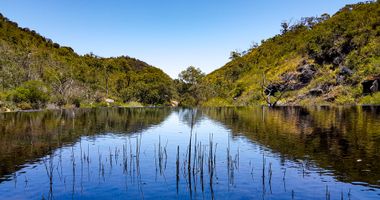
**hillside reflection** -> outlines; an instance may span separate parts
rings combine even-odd
[[[375,187],[380,187],[380,107],[326,108],[328,107],[314,108],[288,107],[280,107],[275,109],[265,108],[227,108],[203,109],[202,112],[212,119],[222,123],[236,136],[241,135],[268,147],[274,152],[278,153],[281,157],[294,160],[301,159],[308,160],[322,168],[331,170],[339,180],[356,184],[370,184]]]
[[[118,134],[128,134],[141,132],[164,121],[171,113],[171,109],[134,109],[115,108],[111,109],[89,109],[67,110],[21,113],[6,113],[0,114],[0,182],[9,178],[10,174],[19,169],[28,162],[31,162],[50,153],[55,149],[66,145],[75,143],[81,136],[90,136],[110,132]]]

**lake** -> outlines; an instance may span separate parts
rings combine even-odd
[[[0,113],[0,199],[361,199],[380,199],[380,107],[309,107],[280,107],[276,108],[258,107],[248,108],[235,108],[174,109],[168,108],[105,108],[13,113]]]

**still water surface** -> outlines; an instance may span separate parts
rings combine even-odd
[[[316,108],[284,107],[274,109],[257,108],[172,109],[166,108],[146,108],[126,109],[122,108],[49,111],[26,113],[8,113],[0,114],[0,199],[380,199],[380,107],[326,108],[322,107]]]

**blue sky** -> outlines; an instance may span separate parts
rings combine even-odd
[[[8,18],[16,22],[21,26],[33,29],[42,35],[62,45],[72,47],[78,54],[92,53],[104,57],[127,55],[137,58],[162,69],[172,77],[177,77],[178,73],[191,65],[201,68],[204,72],[208,73],[224,65],[228,60],[229,55],[232,50],[247,50],[253,41],[258,42],[273,36],[279,33],[281,21],[290,20],[294,21],[306,16],[316,16],[325,13],[333,14],[346,4],[360,2],[356,0],[286,0],[147,0],[0,0],[0,12]]]

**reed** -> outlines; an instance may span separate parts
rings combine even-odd
[[[179,164],[180,166],[179,159],[180,161],[179,148],[179,144],[177,147],[176,165],[176,190],[178,195],[179,182],[180,178],[179,175],[179,171],[180,167]]]
[[[166,180],[165,174],[174,172],[166,172],[167,162],[169,167],[175,167],[175,176],[177,197],[180,198],[181,184],[188,189],[187,191],[191,199],[199,198],[200,193],[205,198],[215,198],[214,188],[219,181],[223,184],[226,179],[228,180],[226,187],[236,188],[238,181],[236,178],[243,173],[250,173],[254,183],[256,173],[258,173],[257,178],[262,178],[262,192],[263,198],[270,193],[272,194],[272,181],[282,178],[286,193],[285,183],[287,176],[287,168],[280,169],[279,174],[275,173],[276,165],[266,156],[264,150],[262,154],[262,163],[256,163],[249,161],[248,171],[245,165],[248,162],[242,161],[242,167],[240,170],[240,151],[243,151],[240,146],[231,145],[229,136],[227,146],[221,149],[214,140],[214,134],[209,134],[208,141],[200,141],[200,134],[190,132],[187,145],[182,148],[178,145],[173,150],[173,157],[168,157],[168,141],[163,141],[159,135],[158,139],[158,143],[154,144],[154,162],[156,173],[156,182],[158,177]],[[110,146],[103,151],[98,148],[98,154],[94,153],[90,153],[90,148],[88,143],[87,148],[79,142],[76,152],[73,146],[68,152],[69,157],[71,149],[71,164],[68,168],[72,167],[72,192],[75,193],[75,183],[78,191],[80,186],[83,190],[83,166],[89,168],[92,158],[95,159],[94,166],[98,165],[99,181],[109,179],[105,172],[109,170],[117,169],[121,168],[126,179],[126,190],[129,177],[133,185],[137,186],[140,192],[141,198],[144,198],[144,183],[142,178],[145,172],[139,169],[146,169],[144,159],[140,159],[145,155],[145,149],[141,154],[142,142],[142,138],[140,134],[135,137],[128,137],[125,143],[120,146]],[[55,154],[49,155],[43,162],[51,186],[53,186],[53,172],[55,168],[61,181],[66,184],[66,178],[71,176],[63,176],[62,165],[62,152]],[[351,198],[351,190],[347,191],[341,191],[333,194],[333,198],[337,198],[344,199],[344,194]],[[80,185],[75,180],[77,171],[76,166],[78,158],[80,158],[81,170]],[[307,174],[305,165],[303,162],[299,167],[300,176]],[[325,191],[325,199],[330,199],[332,193],[326,184]],[[295,199],[295,191],[291,189],[291,199]],[[55,155],[59,158],[54,164],[54,160]],[[220,180],[218,176],[222,172],[223,177]],[[25,175],[25,185],[29,181]],[[168,176],[173,178],[172,180],[174,185],[174,176]],[[98,156],[98,164],[96,161],[96,156]],[[90,177],[90,171],[87,176]],[[260,180],[258,184],[260,187]]]
[[[325,194],[326,200],[330,200],[330,192],[327,184],[326,186],[326,190],[325,191],[326,193]]]

